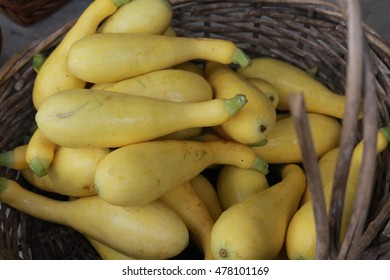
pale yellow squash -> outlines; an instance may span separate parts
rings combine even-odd
[[[252,149],[269,163],[273,163],[277,164],[282,163],[295,163],[302,162],[302,155],[296,130],[292,116],[287,116],[279,120],[277,120],[275,126],[268,136],[265,145],[252,147]],[[318,158],[320,157],[330,150],[338,146],[339,144],[341,133],[341,124],[337,119],[329,116],[315,113],[309,113],[307,115],[315,151]]]
[[[161,99],[179,102],[187,102],[204,101],[212,99],[212,89],[209,83],[202,77],[194,73],[188,71],[176,69],[165,69],[155,71],[121,81],[104,85],[93,86],[92,89],[96,89],[96,86],[101,90],[124,93]]]
[[[273,85],[266,81],[259,78],[247,78],[250,82],[265,94],[270,100],[276,109],[279,101],[279,94],[277,90]]]
[[[230,98],[239,93],[247,96],[248,102],[244,108],[232,118],[220,126],[223,131],[231,138],[241,143],[248,144],[257,143],[267,138],[267,137],[274,127],[276,119],[276,111],[270,100],[257,88],[246,79],[239,75],[228,66],[220,63],[209,61],[206,65],[205,70],[206,78],[212,86],[215,98]]]
[[[306,178],[304,172],[298,165],[292,164],[283,167],[281,173],[281,181],[273,185],[267,189],[241,202],[236,204],[225,210],[215,223],[211,235],[211,248],[214,258],[226,260],[231,259],[243,260],[260,259],[275,259],[283,247],[286,231],[291,218],[297,210],[301,196],[306,186]]]
[[[204,69],[202,67],[195,63],[193,62],[187,61],[182,63],[181,63],[177,65],[173,66],[173,69],[179,69],[187,71],[198,74],[199,75],[203,77],[205,77]]]
[[[91,244],[95,249],[102,259],[103,260],[134,260],[135,258],[130,257],[117,251],[106,245],[87,236],[86,237]]]
[[[0,166],[8,168],[17,170],[21,170],[29,168],[29,166],[27,162],[25,157],[27,148],[27,144],[26,144],[15,147],[11,150],[10,150],[0,153]]]
[[[238,203],[268,188],[269,184],[266,176],[262,173],[252,169],[244,169],[234,166],[228,165],[224,165],[221,169],[218,175],[217,180],[217,193],[221,204],[223,209],[225,210],[237,203]]]
[[[253,168],[265,173],[268,173],[268,165],[249,148],[245,145],[234,142],[220,141],[203,142],[180,140],[163,140],[159,141],[150,141],[128,145],[114,150],[99,163],[95,175],[95,186],[100,197],[110,203],[123,206],[137,204],[145,204],[158,198],[168,191],[192,179],[205,169],[214,164],[229,164],[238,166],[242,168]]]
[[[286,248],[289,259],[316,259],[316,233],[312,199],[308,200],[294,215],[288,228],[286,239]],[[361,171],[362,164],[364,164],[363,157],[364,141],[360,141],[353,151],[351,162],[349,170],[344,203],[340,232],[340,242],[344,239],[352,213]],[[390,128],[387,127],[379,130],[377,134],[377,143],[376,150],[378,154],[387,148],[390,138]],[[332,178],[324,187],[324,193],[327,210],[329,211],[334,180]]]
[[[323,84],[309,75],[303,70],[287,62],[281,60],[268,57],[264,57],[262,58],[255,58],[250,66],[246,68],[240,68],[236,71],[247,78],[260,78],[270,83],[278,90],[279,96],[279,100],[277,108],[281,110],[289,110],[289,100],[288,95],[289,93],[298,94],[302,93],[304,97],[306,109],[310,112],[320,113],[343,119],[345,103],[345,96],[336,93],[332,91]]]
[[[117,82],[129,78],[150,72],[171,67],[181,63],[195,59],[211,60],[226,64],[235,63],[246,66],[251,62],[250,58],[232,42],[227,40],[212,38],[175,37],[171,36],[146,34],[110,33],[101,33],[91,35],[78,41],[72,45],[67,56],[67,70],[80,79],[89,82],[94,83]]]
[[[162,195],[160,199],[163,201],[175,211],[179,214],[183,221],[186,225],[195,243],[203,253],[205,259],[212,259],[210,240],[211,231],[214,224],[214,221],[206,206],[194,190],[192,185],[189,181],[177,187],[176,187]]]
[[[214,221],[216,221],[223,211],[216,191],[214,186],[212,184],[208,178],[201,174],[199,174],[199,175],[192,179],[190,182],[193,188],[201,200],[203,201],[212,217]]]
[[[172,17],[172,9],[168,0],[131,0],[130,2],[122,6],[113,14],[107,18],[99,28],[97,32],[108,33],[135,33],[158,34],[162,34],[170,25]]]
[[[87,89],[76,89],[62,92],[53,95],[44,102],[36,114],[36,121],[39,128],[51,141],[65,147],[74,148],[110,148],[123,146],[133,143],[151,140],[182,129],[218,125],[229,119],[245,105],[247,99],[242,94],[230,99],[215,99],[199,102],[177,102],[119,93]]]
[[[336,167],[336,163],[339,152],[339,147],[336,147],[325,154],[319,159],[318,164],[319,169],[323,186],[327,185],[334,177],[334,172]],[[311,195],[310,190],[311,189],[307,188],[303,196],[302,195],[301,205],[305,204],[307,201],[311,199]]]
[[[67,226],[123,254],[139,259],[165,259],[173,257],[179,254],[187,247],[189,240],[188,230],[179,216],[163,202],[158,200],[146,205],[129,207],[118,207],[105,202],[96,195],[67,201],[54,200],[26,190],[15,181],[0,177],[0,200],[17,210],[40,219]]]
[[[59,91],[75,88],[81,88],[85,87],[86,82],[70,73],[67,67],[67,55],[69,50],[74,43],[82,38],[95,33],[100,23],[107,17],[114,13],[118,8],[115,0],[95,0],[82,12],[75,23],[58,45],[50,54],[40,68],[34,83],[32,98],[35,108],[38,109],[41,104],[46,98]]]
[[[25,156],[25,160],[28,164],[32,171],[39,176],[43,176],[47,174],[47,170],[50,166],[54,158],[54,155],[57,148],[57,145],[48,139],[42,131],[38,127],[33,134],[28,143]]]
[[[106,148],[74,149],[63,147],[59,147],[56,151],[51,166],[49,167],[45,176],[39,177],[28,169],[21,172],[27,181],[39,188],[49,191],[68,196],[83,197],[97,194],[94,185],[94,175],[98,164],[105,156],[109,154],[110,150]]]

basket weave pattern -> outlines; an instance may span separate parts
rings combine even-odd
[[[21,25],[27,26],[32,24],[48,16],[57,10],[64,5],[70,1],[68,0],[58,0],[54,1],[46,0],[35,0],[31,1],[21,0],[0,0],[0,11],[12,20],[17,23]]]
[[[172,24],[179,36],[224,38],[234,42],[252,57],[269,56],[284,60],[304,69],[319,67],[318,79],[332,90],[341,94],[345,93],[347,65],[350,53],[347,44],[347,28],[342,14],[336,6],[326,1],[257,1],[253,0],[241,1],[183,1],[172,1],[174,13]],[[95,259],[99,258],[95,251],[81,235],[65,227],[41,221],[13,210],[6,205],[0,203],[0,246],[14,253],[14,258],[31,259]],[[35,43],[13,57],[0,71],[0,146],[0,150],[8,150],[20,144],[33,124],[35,112],[31,102],[31,91],[35,75],[31,65],[31,57],[36,52],[50,52],[72,24],[68,24],[42,42]],[[390,176],[389,169],[390,153],[387,149],[376,159],[377,163],[374,192],[372,198],[365,235],[366,244],[359,254],[360,259],[390,259],[390,211],[384,211],[390,208]],[[365,38],[375,80],[378,112],[378,126],[388,125],[390,118],[390,48],[375,31],[364,25]],[[18,177],[17,173],[10,170],[0,169],[0,175],[18,179],[27,188],[32,188]],[[361,123],[356,138],[362,138]]]

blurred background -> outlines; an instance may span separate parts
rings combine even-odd
[[[0,27],[2,31],[3,42],[0,60],[0,66],[14,53],[27,45],[31,42],[36,40],[43,39],[63,25],[73,19],[79,16],[84,9],[93,1],[91,0],[69,0],[52,14],[39,21],[27,26],[24,26],[13,21],[4,14],[0,14]],[[366,23],[379,33],[387,42],[390,42],[390,0],[355,0],[361,3],[362,16],[365,23]]]

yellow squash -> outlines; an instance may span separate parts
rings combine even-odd
[[[325,154],[319,159],[318,164],[319,169],[323,186],[327,185],[333,178],[336,165],[336,163],[339,151],[339,147],[336,147]],[[308,188],[307,188],[304,193],[301,200],[301,205],[305,204],[307,201],[311,199],[310,189]]]
[[[142,34],[106,33],[100,33],[91,35],[78,41],[70,48],[67,58],[67,66],[70,72],[77,77],[87,82],[96,83],[115,82],[150,72],[171,67],[184,62],[195,59],[211,60],[226,64],[235,63],[245,66],[251,63],[249,57],[233,43],[227,40],[208,38],[175,37],[162,35]]]
[[[131,0],[130,2],[122,6],[113,14],[107,18],[99,28],[97,32],[108,33],[135,33],[158,34],[162,34],[167,29],[171,22],[172,16],[172,9],[168,0]]]
[[[189,140],[195,137],[201,136],[203,129],[202,127],[192,127],[194,128],[190,128],[179,130],[175,132],[159,137],[153,140]]]
[[[29,166],[25,158],[27,148],[27,144],[23,145],[21,145],[14,148],[14,149],[10,150],[0,153],[0,166],[8,168],[17,170],[21,170],[29,168]]]
[[[168,26],[168,28],[164,31],[163,35],[168,36],[175,36],[177,35],[175,30],[172,26]]]
[[[202,201],[203,201],[212,217],[214,221],[216,221],[223,211],[216,191],[214,187],[210,181],[204,175],[200,174],[199,175],[192,179],[190,182],[194,190]]]
[[[252,149],[269,163],[295,163],[302,162],[302,155],[293,119],[290,115],[279,120],[277,120],[275,126],[268,136],[266,144],[252,147]],[[315,151],[318,157],[320,157],[330,150],[338,146],[341,134],[341,125],[339,121],[332,117],[315,113],[309,113],[307,115]]]
[[[39,176],[43,176],[47,174],[47,170],[50,166],[54,158],[54,155],[57,148],[57,145],[48,139],[42,132],[39,128],[34,132],[27,145],[26,153],[25,155],[25,159],[29,166],[31,170]]]
[[[289,259],[316,259],[316,234],[312,199],[307,201],[294,215],[288,228],[286,239],[286,248]],[[364,141],[362,141],[354,148],[352,156],[351,163],[348,175],[342,219],[340,233],[340,240],[342,241],[347,230],[354,205],[362,164],[364,163],[363,158]],[[377,134],[377,153],[384,151],[388,146],[390,138],[390,128],[387,127],[379,130]],[[326,205],[329,210],[333,186],[333,178],[324,187],[324,193]]]
[[[102,259],[103,260],[134,260],[135,258],[130,257],[122,253],[117,251],[106,245],[87,236],[86,237],[91,244],[95,249]]]
[[[306,178],[304,172],[298,165],[290,164],[283,167],[281,173],[281,181],[273,185],[267,189],[243,201],[232,206],[223,212],[214,225],[211,235],[211,245],[213,256],[217,259],[239,259],[243,260],[256,259],[275,259],[283,247],[286,231],[291,218],[297,210],[301,196],[306,186]]]
[[[22,175],[32,184],[41,189],[57,193],[68,196],[82,197],[85,196],[96,195],[96,191],[94,187],[94,175],[98,164],[105,156],[109,154],[109,149],[105,148],[75,149],[63,147],[59,147],[54,155],[54,159],[45,176],[39,177],[27,169],[27,170],[22,171]]]
[[[215,99],[206,101],[186,103],[163,100],[127,94],[87,89],[75,89],[54,94],[43,103],[36,114],[36,122],[40,130],[53,142],[59,145],[72,148],[117,147],[157,138],[182,129],[218,125],[228,120],[242,108],[246,102],[245,96],[239,95],[230,99]]]
[[[281,110],[289,110],[289,100],[288,95],[289,93],[298,94],[303,93],[306,107],[309,112],[314,112],[329,115],[338,118],[343,119],[345,102],[345,96],[335,93],[329,89],[320,82],[309,75],[303,70],[289,63],[273,58],[266,57],[253,59],[251,66],[246,68],[239,68],[237,72],[248,78],[260,78],[270,83],[278,90],[279,96],[279,100],[277,108]]]
[[[15,181],[0,177],[0,200],[17,210],[40,219],[67,226],[123,254],[139,259],[166,259],[176,256],[185,249],[188,244],[189,238],[188,230],[179,216],[163,202],[158,200],[146,205],[129,207],[118,207],[105,202],[96,195],[67,201],[54,200],[26,190]]]
[[[188,71],[176,69],[164,69],[148,73],[111,84],[99,85],[99,89],[107,91],[124,93],[161,99],[179,102],[187,102],[204,101],[212,99],[212,89],[209,83],[202,77],[194,73]]]
[[[217,180],[217,191],[219,199],[224,210],[228,209],[229,207],[246,199],[268,188],[269,186],[266,176],[262,173],[252,169],[244,169],[234,166],[228,165],[224,165],[221,169],[218,175]]]
[[[74,43],[82,38],[95,33],[98,26],[105,18],[112,14],[117,10],[118,6],[115,2],[129,2],[127,1],[101,0],[95,0],[84,10],[75,23],[51,54],[47,58],[39,70],[36,78],[34,84],[32,96],[34,106],[37,110],[41,104],[46,98],[59,91],[75,88],[83,88],[86,83],[81,79],[71,74],[67,68],[67,55],[69,50]]]
[[[209,83],[202,77],[196,74],[184,70],[168,69],[162,69],[115,83],[97,84],[91,88],[114,92],[118,92],[167,100],[178,102],[194,102],[210,100],[212,99],[212,89]],[[177,131],[159,138],[160,139],[184,139],[196,136],[200,134],[203,129],[197,127]]]
[[[173,69],[178,69],[187,71],[200,75],[200,76],[205,77],[204,69],[202,67],[195,63],[190,61],[186,61],[186,62],[181,63],[177,65],[173,66]]]
[[[270,100],[276,109],[279,101],[279,94],[277,90],[273,85],[266,81],[259,78],[247,78],[251,83],[265,94]]]
[[[234,142],[220,141],[204,142],[180,140],[164,140],[160,141],[150,141],[128,145],[114,150],[99,163],[95,175],[95,186],[100,197],[112,204],[121,205],[145,204],[158,198],[168,191],[192,179],[209,166],[217,163],[237,165],[242,168],[253,168],[265,173],[268,173],[268,165],[249,148],[245,145]]]
[[[203,253],[205,259],[212,259],[210,243],[210,237],[212,228],[214,224],[214,220],[203,202],[199,197],[193,188],[191,182],[187,182],[177,187],[176,187],[162,195],[160,199],[163,201],[175,211],[179,214],[189,231],[197,246],[199,246]]]
[[[236,141],[246,144],[250,144],[257,143],[265,139],[272,130],[275,124],[276,116],[276,112],[271,102],[259,89],[254,86],[247,80],[239,75],[228,66],[220,63],[210,61],[206,64],[205,71],[206,77],[214,90],[214,94],[216,98],[230,98],[238,94],[243,94],[247,97],[248,102],[244,108],[232,118],[220,126],[223,131],[230,137]]]

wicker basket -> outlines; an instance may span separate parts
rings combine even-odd
[[[17,23],[21,25],[26,26],[30,25],[48,16],[57,10],[64,5],[70,1],[68,0],[58,0],[54,1],[48,0],[35,0],[31,1],[25,0],[0,0],[0,11],[12,20]]]
[[[354,1],[356,6],[352,7],[338,6],[327,1],[283,0],[209,1],[204,0],[190,1],[172,1],[174,13],[172,24],[178,35],[215,37],[232,40],[252,57],[263,56],[270,56],[282,59],[305,69],[319,66],[318,79],[333,90],[341,94],[347,94],[347,99],[352,100],[363,88],[366,96],[371,92],[377,98],[367,98],[377,106],[371,106],[378,114],[369,125],[362,125],[368,119],[347,121],[357,124],[357,129],[351,133],[349,123],[343,126],[342,148],[347,152],[357,140],[362,138],[367,128],[371,125],[375,127],[389,125],[390,91],[390,47],[375,31],[360,22],[358,1]],[[68,228],[36,219],[14,210],[4,204],[0,204],[0,246],[14,253],[13,258],[32,259],[99,259],[98,255],[83,236]],[[34,111],[31,101],[31,91],[35,76],[31,63],[32,55],[37,52],[50,52],[73,23],[65,26],[41,42],[34,43],[24,50],[14,55],[0,70],[0,149],[8,150],[22,143],[34,121]],[[390,259],[390,177],[389,169],[390,151],[386,150],[379,156],[366,159],[370,165],[376,163],[372,195],[368,196],[368,206],[363,206],[365,201],[357,203],[357,208],[366,213],[367,218],[363,220],[363,225],[351,242],[343,247],[331,246],[322,253],[327,258]],[[26,188],[39,192],[27,184],[12,170],[0,169],[0,175],[18,179]],[[198,258],[202,256],[192,247],[176,258]],[[363,61],[370,62],[359,72],[355,63]],[[339,172],[344,174],[345,166],[341,165]],[[346,118],[354,118],[347,110]],[[363,37],[355,36],[363,31]],[[371,84],[374,90],[369,91]],[[346,136],[352,136],[352,141]]]

